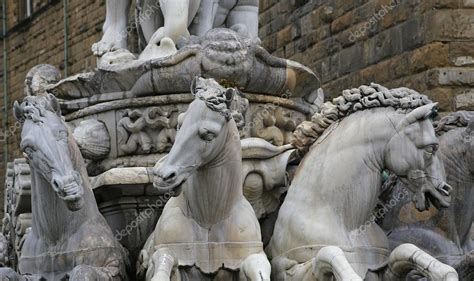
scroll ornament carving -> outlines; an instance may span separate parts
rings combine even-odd
[[[135,153],[147,154],[153,152],[164,153],[169,151],[175,139],[179,113],[178,109],[174,108],[169,110],[165,110],[158,107],[151,107],[143,110],[138,109],[127,110],[125,114],[119,121],[117,127],[119,135],[118,141],[119,147],[119,153],[123,155],[127,155]]]

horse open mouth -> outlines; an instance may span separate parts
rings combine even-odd
[[[451,193],[453,189],[451,186],[445,183],[443,183],[436,186],[430,185],[425,192],[420,192],[415,195],[415,200],[416,208],[420,211],[424,211],[430,208],[430,204],[434,205],[437,209],[446,208],[450,207],[451,201]]]
[[[444,183],[435,187],[435,192],[429,192],[428,195],[429,200],[439,209],[440,208],[446,208],[450,206],[451,202],[451,195],[450,195],[453,189],[450,185]]]
[[[58,191],[58,195],[66,204],[67,208],[71,211],[76,211],[82,208],[84,204],[82,186],[76,182],[72,182],[66,185]]]
[[[453,189],[450,185],[446,184],[442,184],[444,185],[441,185],[434,188],[442,195],[450,197],[450,194]]]

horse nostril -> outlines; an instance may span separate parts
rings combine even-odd
[[[53,179],[52,182],[53,187],[57,190],[60,190],[62,186],[61,182],[57,179]]]
[[[176,173],[174,172],[172,172],[170,173],[164,177],[163,176],[163,180],[168,181],[176,177]]]

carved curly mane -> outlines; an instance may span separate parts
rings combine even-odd
[[[205,102],[208,108],[214,111],[221,113],[228,121],[232,118],[238,123],[238,127],[245,125],[242,121],[244,118],[243,113],[248,109],[248,100],[243,97],[239,90],[235,88],[225,88],[213,79],[205,79],[199,78],[195,81],[196,85],[192,87],[191,92],[194,96]],[[231,89],[234,93],[233,98],[229,100],[225,93]]]
[[[408,88],[401,88],[389,89],[371,82],[370,86],[363,85],[358,88],[343,91],[341,96],[334,98],[332,102],[327,102],[323,104],[320,112],[313,115],[310,121],[303,122],[294,130],[294,138],[292,144],[301,151],[305,152],[322,134],[331,124],[346,117],[355,112],[373,108],[386,107],[391,107],[396,109],[400,112],[406,113],[418,107],[428,104],[432,102],[428,97]]]
[[[444,117],[438,121],[434,123],[436,134],[439,136],[453,129],[461,127],[467,127],[469,123],[469,121],[473,119],[474,117],[474,111],[457,111],[459,112],[454,112]]]

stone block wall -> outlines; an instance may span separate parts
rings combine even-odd
[[[261,0],[260,33],[264,47],[277,56],[285,57],[305,64],[317,72],[321,80],[323,90],[328,98],[339,95],[345,89],[372,82],[380,83],[389,87],[409,87],[426,94],[440,103],[441,111],[450,111],[462,109],[474,110],[474,92],[471,88],[474,84],[474,1],[470,0],[355,0],[351,1],[339,0],[326,1],[314,0],[307,1],[297,0]]]

